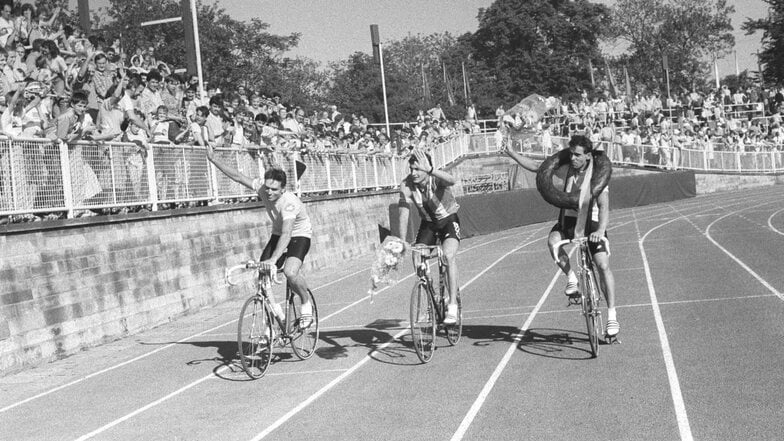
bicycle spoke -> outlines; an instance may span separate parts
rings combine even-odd
[[[426,285],[422,282],[417,282],[411,293],[410,324],[413,344],[418,357],[423,363],[427,363],[432,357],[435,347],[436,321],[434,307],[431,297]]]
[[[253,296],[247,300],[242,307],[238,323],[238,346],[240,361],[243,369],[250,378],[255,379],[262,377],[269,366],[272,356],[272,328],[267,309],[261,297]]]

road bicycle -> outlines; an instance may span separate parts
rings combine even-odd
[[[412,255],[418,279],[415,283],[411,294],[410,323],[412,339],[417,356],[424,363],[429,362],[432,358],[435,348],[435,341],[438,330],[443,330],[450,345],[456,345],[461,338],[462,326],[462,307],[459,289],[457,293],[458,312],[456,324],[447,324],[442,323],[446,315],[449,295],[449,283],[445,258],[440,246],[417,245],[412,247]],[[428,263],[432,259],[437,259],[439,288],[435,290]]]
[[[278,268],[274,265],[251,261],[226,270],[226,280],[229,285],[237,285],[230,277],[233,272],[240,270],[252,270],[256,272],[255,285],[255,293],[244,302],[239,316],[237,340],[240,361],[243,369],[251,379],[261,378],[267,370],[273,357],[273,346],[283,347],[288,343],[297,357],[302,360],[308,359],[314,354],[319,334],[318,311],[313,293],[308,289],[308,294],[312,307],[312,320],[304,320],[300,317],[301,303],[300,297],[293,291],[287,281],[285,308],[277,308],[273,308],[272,283],[280,284]],[[281,315],[275,313],[276,309]]]
[[[600,305],[603,294],[602,288],[598,281],[592,256],[588,244],[588,237],[561,240],[554,245],[557,257],[561,248],[570,243],[575,244],[578,252],[577,263],[577,270],[579,291],[577,296],[571,296],[569,300],[570,304],[580,304],[586,321],[587,331],[592,357],[598,357],[600,339],[604,339],[608,344],[618,343],[616,336],[604,335]],[[609,244],[606,238],[602,239],[609,253]]]

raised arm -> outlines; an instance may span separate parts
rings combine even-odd
[[[529,158],[519,154],[505,147],[501,150],[526,170],[536,173],[539,169],[540,163]]]
[[[435,177],[447,186],[453,186],[456,182],[455,178],[447,172],[439,169],[435,169],[435,167],[430,165],[424,152],[420,149],[417,149],[413,152],[417,159],[417,160],[412,166],[424,171],[430,175]]]
[[[228,165],[221,162],[215,158],[214,151],[211,145],[207,142],[206,147],[208,160],[212,162],[215,166],[231,179],[253,190],[253,179],[243,174],[236,169]]]

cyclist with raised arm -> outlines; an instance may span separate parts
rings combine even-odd
[[[458,305],[457,301],[458,283],[458,273],[456,258],[460,240],[460,227],[457,212],[459,207],[450,188],[456,181],[449,173],[434,168],[431,157],[421,150],[416,149],[409,159],[410,174],[400,183],[399,217],[400,237],[405,240],[408,228],[409,210],[411,204],[416,206],[421,218],[421,222],[414,244],[433,246],[440,240],[446,262],[449,285],[449,299],[444,324],[455,324],[458,319]]]
[[[304,204],[296,195],[285,190],[287,179],[285,171],[273,168],[266,171],[263,180],[246,176],[234,168],[217,160],[211,145],[207,144],[207,158],[219,169],[231,179],[257,192],[266,209],[268,215],[272,222],[271,236],[260,257],[261,264],[275,264],[278,269],[282,267],[291,289],[301,298],[300,327],[306,328],[313,323],[313,312],[306,281],[300,273],[301,266],[310,248],[312,232],[312,226]],[[276,304],[273,307],[277,315],[282,315],[280,306]]]
[[[585,230],[589,240],[588,245],[599,274],[608,308],[606,335],[613,337],[619,333],[620,329],[615,306],[615,290],[614,277],[609,264],[609,253],[605,243],[601,239],[607,237],[606,231],[609,221],[609,185],[590,203],[590,213]],[[571,267],[568,255],[562,248],[556,257],[555,244],[561,240],[574,238],[578,214],[575,209],[560,209],[558,221],[550,232],[548,239],[548,250],[568,279],[565,294],[570,297],[578,294],[578,279]],[[564,191],[569,194],[579,194],[589,162],[593,157],[593,144],[586,136],[576,135],[570,139],[569,146],[571,161],[564,177]],[[538,162],[505,148],[505,153],[527,170],[537,173],[539,166]]]

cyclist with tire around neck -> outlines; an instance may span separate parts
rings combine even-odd
[[[609,265],[609,251],[602,239],[607,237],[606,231],[609,221],[609,185],[596,198],[592,198],[589,205],[590,213],[586,220],[585,233],[589,239],[588,245],[598,272],[608,309],[608,318],[605,333],[612,338],[620,332],[615,305],[615,286],[614,277]],[[574,238],[578,215],[576,210],[560,208],[558,221],[551,230],[548,237],[548,250],[568,279],[565,294],[570,297],[578,294],[578,279],[571,267],[568,254],[563,250],[555,250],[554,245],[561,240]],[[570,163],[564,178],[564,192],[571,194],[578,194],[586,177],[586,172],[594,153],[593,145],[589,138],[582,135],[575,135],[569,140]],[[525,169],[537,173],[540,164],[536,161],[505,148],[504,152]]]

